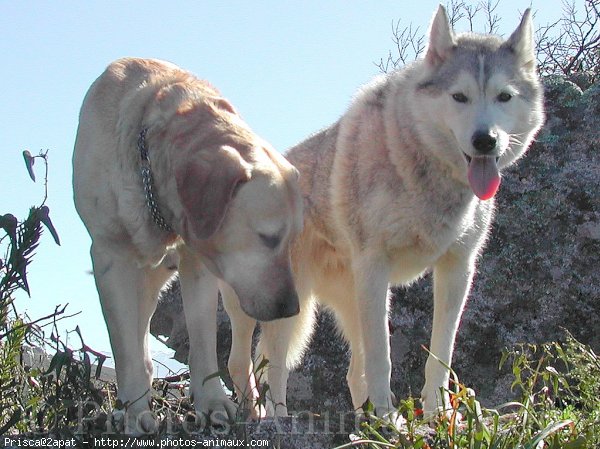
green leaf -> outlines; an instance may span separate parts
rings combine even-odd
[[[13,414],[5,425],[0,428],[0,435],[2,435],[6,434],[9,429],[21,420],[21,410],[17,409]]]
[[[15,216],[11,214],[6,214],[0,217],[0,227],[6,232],[10,239],[13,246],[16,242],[16,231],[18,222]]]
[[[418,440],[413,443],[413,447],[416,449],[420,449],[424,447],[425,443],[426,442],[422,439]],[[410,444],[410,442],[406,441],[408,442],[403,444]]]
[[[48,368],[45,372],[45,375],[49,374],[54,371],[56,371],[56,377],[58,378],[63,367],[69,360],[69,355],[65,352],[61,351],[57,351],[57,353],[53,357]]]
[[[526,443],[525,448],[528,449],[536,449],[538,445],[541,441],[565,427],[573,424],[573,420],[563,420],[549,425],[537,434],[533,439]]]
[[[33,166],[35,162],[35,159],[28,150],[24,150],[23,152],[23,156],[28,173],[30,177],[34,183],[36,181],[35,174],[33,171]]]
[[[103,365],[108,356],[97,357],[97,363],[95,373],[95,377],[96,379],[100,379],[101,374]]]
[[[47,206],[43,206],[38,209],[38,217],[40,221],[44,224],[51,234],[56,244],[60,246],[60,240],[56,230],[49,216],[49,209]]]
[[[21,288],[26,291],[29,296],[31,296],[29,287],[27,279],[27,265],[28,263],[26,258],[20,253],[16,253],[12,261],[15,270],[18,274],[21,282]]]
[[[254,370],[256,374],[259,374],[262,370],[266,368],[266,367],[269,363],[269,360],[265,357],[264,356],[258,366]]]
[[[583,436],[579,436],[578,438],[572,441],[566,443],[561,447],[564,449],[585,449],[587,446],[587,441],[585,437]]]
[[[501,358],[499,364],[499,369],[502,369],[507,360],[510,356],[510,354],[508,351],[504,350],[502,353]]]
[[[204,384],[208,381],[212,379],[217,378],[223,379],[227,377],[227,371],[226,369],[222,369],[210,375],[205,377],[202,384],[204,387]]]
[[[91,381],[91,361],[88,353],[84,351],[83,360],[83,368],[84,374],[83,372],[85,382],[88,383]]]
[[[270,390],[270,388],[268,384],[263,384],[262,388],[260,389],[259,396],[257,399],[257,404],[260,405],[266,405],[267,397],[267,395]]]
[[[368,414],[373,414],[374,412],[374,406],[368,397],[367,399],[363,405],[361,407],[364,412]]]

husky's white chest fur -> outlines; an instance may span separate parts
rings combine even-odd
[[[356,254],[364,251],[381,253],[388,258],[392,271],[391,280],[395,283],[409,283],[419,276],[453,245],[464,240],[466,245],[479,247],[484,241],[493,212],[494,201],[481,201],[474,196],[466,177],[466,164],[455,141],[446,129],[429,129],[425,137],[422,129],[413,124],[418,120],[413,105],[416,99],[409,92],[417,90],[418,78],[414,79],[419,72],[412,69],[413,77],[402,74],[379,78],[361,90],[349,112],[341,119],[332,166],[329,198],[337,235],[337,247],[346,247]],[[446,151],[435,151],[427,146],[432,139]]]

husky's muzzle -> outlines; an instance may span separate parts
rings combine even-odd
[[[498,134],[494,131],[488,130],[486,131],[476,131],[473,135],[471,141],[473,146],[477,152],[483,155],[487,155],[493,152],[497,148],[498,138]]]

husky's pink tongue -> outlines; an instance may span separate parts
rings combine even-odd
[[[499,187],[501,180],[497,166],[495,157],[491,156],[473,156],[469,164],[468,171],[468,179],[471,187],[476,196],[482,200],[487,200],[493,197],[496,193]]]

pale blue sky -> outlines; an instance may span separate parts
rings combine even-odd
[[[71,158],[81,102],[90,84],[112,60],[125,56],[153,57],[169,60],[211,82],[230,100],[254,130],[282,151],[319,129],[335,121],[344,111],[357,88],[379,72],[374,64],[392,48],[391,22],[398,19],[405,25],[419,25],[424,34],[438,2],[434,0],[408,1],[395,0],[361,1],[156,1],[134,2],[98,1],[64,1],[56,2],[0,0],[0,44],[2,99],[0,103],[0,165],[1,169],[0,214],[10,212],[22,219],[31,205],[38,204],[43,195],[41,182],[34,184],[28,178],[21,155],[25,148],[35,154],[48,148],[50,164],[48,205],[63,246],[55,246],[49,234],[45,234],[29,272],[32,299],[19,295],[18,308],[35,318],[52,312],[56,304],[69,303],[68,312],[83,311],[79,316],[62,323],[62,329],[72,329],[79,323],[88,346],[108,352],[110,347],[92,276],[86,273],[91,269],[89,254],[90,240],[74,209],[71,186]],[[502,19],[500,32],[507,35],[515,28],[524,9],[531,4],[536,13],[536,26],[557,20],[562,12],[560,0],[501,1],[498,9]],[[36,165],[38,179],[43,177],[42,167]]]

